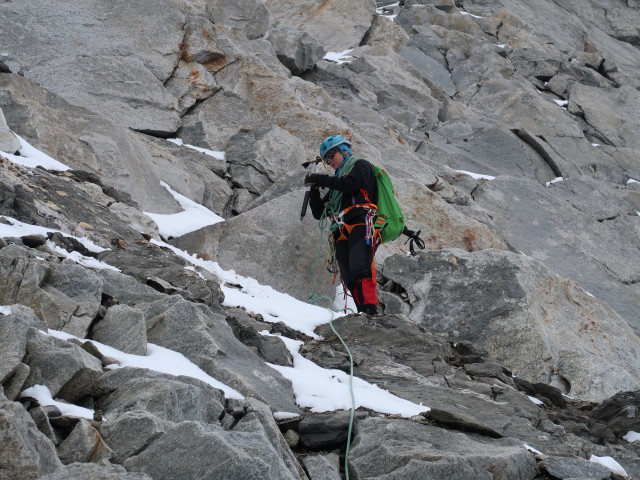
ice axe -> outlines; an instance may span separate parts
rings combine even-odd
[[[304,219],[307,209],[309,201],[310,195],[313,185],[310,185],[306,191],[304,197],[301,212],[301,221]],[[321,162],[322,160],[318,155],[315,160],[302,163],[303,168],[306,169],[311,165],[312,167],[310,173],[316,173],[317,164]]]

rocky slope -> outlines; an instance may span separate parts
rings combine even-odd
[[[333,132],[351,137],[356,153],[387,168],[412,229],[421,229],[428,249],[411,258],[400,240],[382,247],[377,256],[384,314],[371,318],[350,315],[334,322],[353,352],[356,376],[431,410],[410,420],[359,409],[349,461],[350,478],[563,479],[620,477],[590,457],[614,457],[631,478],[640,478],[639,446],[622,438],[630,431],[640,432],[640,135],[640,5],[636,2],[513,1],[255,0],[154,0],[145,4],[26,0],[0,3],[0,151],[12,154],[21,149],[20,137],[70,168],[62,172],[22,167],[0,156],[0,223],[45,226],[42,235],[0,237],[0,376],[0,479],[343,478],[347,412],[315,414],[297,405],[290,382],[269,365],[291,365],[291,356],[280,339],[259,334],[264,331],[304,341],[300,353],[320,366],[349,371],[343,348],[328,327],[319,327],[317,339],[240,309],[224,307],[218,278],[208,270],[192,267],[160,240],[305,300],[309,293],[334,293],[322,266],[309,274],[319,254],[319,230],[311,218],[299,219],[304,161],[315,158],[318,142]],[[136,368],[108,369],[113,361],[96,350],[91,339],[137,355],[156,344],[176,351],[245,397],[231,398],[203,381]],[[227,220],[179,237],[164,239],[146,213],[172,214],[182,208],[161,182]],[[109,421],[70,416],[19,395],[30,386],[46,385],[55,399],[102,411]],[[224,161],[166,140],[175,137],[197,147],[226,152]],[[110,265],[101,269],[69,259],[60,249]],[[89,341],[71,341],[44,334],[51,328]],[[275,411],[295,414],[294,418],[274,420]]]

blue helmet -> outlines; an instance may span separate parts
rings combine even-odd
[[[340,135],[333,135],[326,138],[322,143],[319,150],[320,157],[324,159],[324,155],[330,150],[334,148],[339,147],[341,151],[351,154],[351,145],[350,141],[346,138]]]

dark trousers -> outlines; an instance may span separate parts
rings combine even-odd
[[[366,234],[366,226],[357,224],[352,226],[345,225],[336,233],[335,254],[340,271],[341,278],[352,296],[359,312],[376,313],[378,305],[376,275],[374,257],[376,245],[374,241],[372,245],[367,245]]]

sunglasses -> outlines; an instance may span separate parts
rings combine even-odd
[[[332,148],[326,152],[323,158],[323,161],[328,164],[328,163],[332,162],[331,161],[337,152],[338,154],[339,149],[337,148]]]

